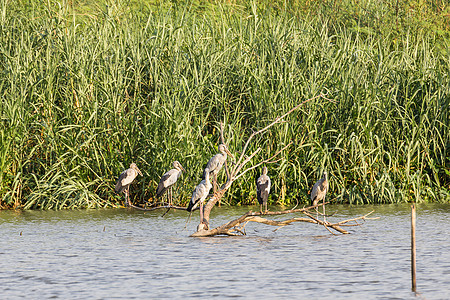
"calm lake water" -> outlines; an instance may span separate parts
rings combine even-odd
[[[247,224],[247,236],[237,237],[190,238],[189,234],[194,233],[198,220],[198,210],[185,230],[186,212],[180,211],[169,212],[164,218],[161,212],[145,212],[123,209],[60,211],[0,211],[0,298],[5,299],[40,299],[44,298],[77,299],[221,298],[238,297],[249,299],[364,299],[416,299],[410,288],[410,205],[385,205],[356,207],[346,206],[329,206],[327,212],[338,211],[330,220],[348,219],[375,210],[373,216],[381,219],[368,221],[362,226],[351,229],[351,235],[332,236],[325,228],[312,224],[298,222],[274,232],[272,226],[254,223]],[[419,299],[450,299],[450,205],[418,205],[417,220],[417,279]],[[211,217],[211,226],[220,225],[252,209],[257,211],[256,207],[215,208]]]

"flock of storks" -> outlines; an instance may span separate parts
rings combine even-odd
[[[218,148],[219,152],[209,160],[203,173],[203,179],[195,188],[186,211],[191,212],[198,206],[200,211],[200,224],[207,222],[203,219],[203,205],[204,201],[208,196],[212,187],[215,194],[217,189],[217,175],[222,168],[227,158],[227,154],[233,157],[225,144],[220,144]],[[178,161],[173,161],[173,168],[164,174],[161,178],[157,187],[156,195],[159,199],[168,191],[168,199],[169,207],[172,206],[172,187],[185,169]],[[127,169],[120,174],[115,187],[115,192],[118,193],[124,192],[127,205],[132,206],[129,196],[129,187],[138,174],[144,176],[135,163],[132,163],[129,169]],[[257,199],[260,205],[260,213],[264,205],[264,212],[268,211],[267,206],[267,202],[271,186],[271,181],[268,175],[268,169],[264,165],[261,176],[256,181],[257,195]],[[311,192],[311,205],[316,206],[321,199],[325,204],[325,197],[328,190],[328,185],[327,172],[324,170],[322,178],[315,183]],[[323,205],[324,222],[325,220],[325,206]],[[211,176],[213,177],[213,185],[210,181]]]

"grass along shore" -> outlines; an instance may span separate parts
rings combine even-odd
[[[325,92],[334,102],[319,100],[309,103],[251,145],[252,150],[260,146],[263,150],[253,161],[259,161],[292,142],[281,161],[267,166],[274,185],[268,202],[280,204],[307,202],[311,188],[324,168],[329,172],[330,198],[338,202],[361,203],[392,203],[408,201],[450,202],[450,71],[450,51],[446,19],[435,19],[421,29],[411,19],[395,24],[392,13],[382,22],[363,22],[363,15],[349,19],[351,13],[325,6],[321,10],[301,9],[302,1],[293,2],[299,10],[287,9],[277,2],[212,3],[208,2],[146,5],[135,2],[110,2],[108,6],[76,6],[72,3],[51,1],[46,4],[30,4],[34,1],[2,1],[0,7],[0,208],[46,209],[112,207],[123,203],[123,197],[114,194],[114,185],[119,173],[135,161],[143,173],[130,188],[133,202],[152,201],[160,176],[171,167],[172,161],[179,160],[188,172],[178,183],[174,193],[183,204],[187,203],[194,187],[201,179],[202,169],[210,157],[217,153],[219,122],[225,123],[225,138],[231,152],[237,154],[253,130],[258,130],[302,101]],[[237,180],[224,199],[224,204],[241,205],[256,203],[255,179],[259,171]],[[371,12],[383,14],[383,2]]]

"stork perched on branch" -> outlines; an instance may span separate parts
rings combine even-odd
[[[115,192],[118,193],[124,192],[126,200],[126,204],[131,207],[131,202],[129,198],[129,188],[134,179],[136,178],[139,173],[142,177],[143,176],[141,172],[135,163],[132,163],[129,169],[127,169],[120,174],[115,187]]]
[[[263,212],[267,212],[267,202],[270,191],[271,185],[271,181],[268,175],[267,174],[268,171],[266,166],[264,166],[262,171],[262,175],[258,178],[256,182],[257,190],[257,199],[260,205],[260,210],[262,214],[263,210],[262,212],[262,207],[264,204],[265,208],[265,211]]]
[[[204,224],[203,211],[203,203],[210,191],[212,186],[210,182],[209,177],[210,171],[206,168],[204,172],[205,178],[205,179],[200,182],[196,187],[193,192],[191,199],[187,208],[187,212],[192,212],[199,204],[200,212],[200,224]]]
[[[319,201],[323,199],[323,203],[325,204],[325,197],[329,187],[327,177],[327,172],[325,171],[324,170],[322,178],[317,181],[314,185],[312,189],[311,196],[311,205],[315,206],[318,205]],[[324,205],[323,206],[324,223],[326,221],[325,210],[325,205]],[[316,210],[317,212],[317,207]],[[318,217],[318,212],[317,215]]]
[[[214,193],[216,193],[217,187],[217,175],[223,166],[227,158],[227,154],[231,156],[234,159],[233,155],[230,152],[225,144],[220,144],[218,147],[219,153],[212,157],[208,162],[206,166],[205,170],[203,174],[203,179],[207,178],[206,177],[205,175],[208,169],[209,175],[209,176],[213,175],[213,179]]]
[[[159,198],[170,188],[168,199],[169,199],[169,205],[172,205],[172,187],[176,182],[182,173],[182,171],[186,171],[178,161],[174,161],[173,164],[174,168],[166,172],[161,178],[157,187],[156,194],[157,197]]]

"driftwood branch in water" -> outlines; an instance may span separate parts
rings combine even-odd
[[[276,230],[295,222],[305,222],[324,226],[330,233],[335,234],[331,229],[342,234],[348,234],[350,233],[340,226],[360,226],[361,224],[356,222],[359,220],[373,219],[377,219],[368,217],[373,211],[365,215],[351,219],[345,220],[335,223],[325,222],[314,217],[311,213],[311,209],[324,205],[323,203],[313,206],[305,208],[263,213],[250,211],[236,219],[216,228],[209,230],[202,228],[190,236],[195,237],[209,237],[219,235],[229,235],[233,236],[240,235],[245,235],[244,227],[249,222],[255,222],[278,227]],[[293,218],[280,221],[267,219],[265,216],[271,216],[288,214],[292,213],[302,213],[308,217],[306,218]],[[354,222],[357,224],[345,224],[350,222]]]

